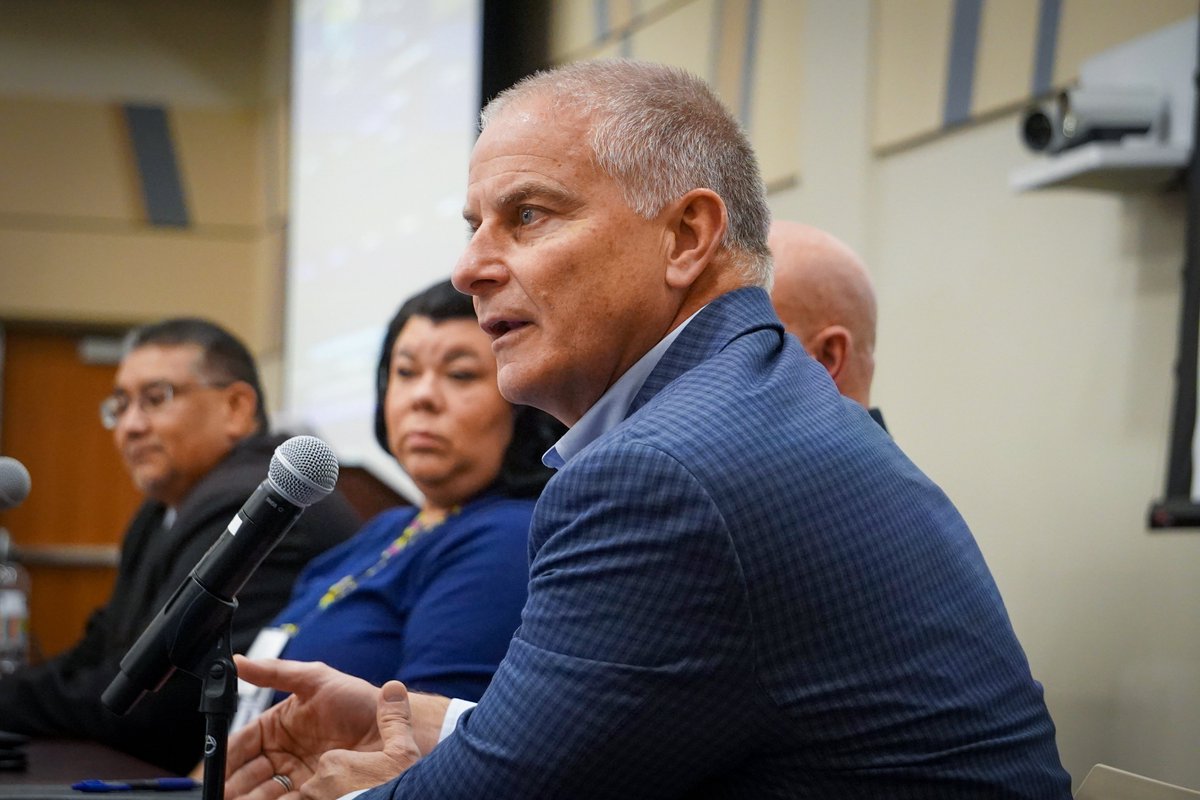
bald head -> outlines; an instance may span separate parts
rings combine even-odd
[[[874,370],[876,301],[870,277],[860,258],[840,240],[818,229],[795,222],[777,221],[771,224],[769,243],[775,265],[773,304],[786,329],[800,340],[807,351],[826,367],[842,394],[867,407]]]

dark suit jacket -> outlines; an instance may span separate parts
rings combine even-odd
[[[203,752],[204,723],[199,711],[200,681],[178,671],[157,694],[146,695],[126,717],[118,717],[101,705],[100,696],[117,672],[121,658],[224,529],[249,496],[265,478],[272,453],[283,437],[254,436],[242,442],[188,493],[170,530],[161,527],[166,508],[159,502],[144,502],[125,533],[115,587],[107,604],[91,616],[84,637],[68,651],[45,663],[0,679],[0,728],[45,737],[93,739],[176,772],[187,772],[199,762]],[[312,557],[354,534],[360,520],[340,494],[336,493],[307,509],[242,590],[234,620],[233,650],[243,653],[262,626],[268,623],[286,602],[296,576]]]
[[[992,579],[970,532],[945,495],[916,468],[860,406],[840,397],[825,371],[784,333],[763,290],[743,289],[715,300],[688,325],[651,374],[624,422],[581,451],[552,479],[537,505],[532,528],[530,593],[520,627],[487,693],[454,734],[398,780],[362,798],[799,798],[1070,798],[1069,778],[1060,765],[1050,718]]]

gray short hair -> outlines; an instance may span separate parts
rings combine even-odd
[[[726,205],[729,222],[723,243],[748,282],[770,288],[772,263],[767,243],[770,215],[756,157],[741,127],[703,80],[683,70],[663,65],[626,60],[601,60],[576,63],[529,76],[491,100],[481,114],[481,130],[509,106],[534,96],[548,97],[556,106],[591,119],[590,143],[598,168],[615,180],[633,212],[650,219],[671,202],[695,188],[709,188],[718,194]]]

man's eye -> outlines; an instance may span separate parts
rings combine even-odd
[[[528,207],[522,207],[519,213],[521,223],[526,225],[531,224],[537,220],[537,213],[535,209]]]
[[[453,371],[448,374],[453,380],[463,382],[468,382],[476,380],[479,377],[477,373],[469,371]]]
[[[170,391],[163,387],[149,387],[141,394],[140,403],[143,407],[150,408],[157,408],[161,406],[170,399]]]

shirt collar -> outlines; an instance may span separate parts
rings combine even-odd
[[[702,308],[670,332],[623,374],[580,419],[542,457],[543,465],[557,470],[588,445],[618,425],[625,417],[631,404],[644,383],[674,341]]]

